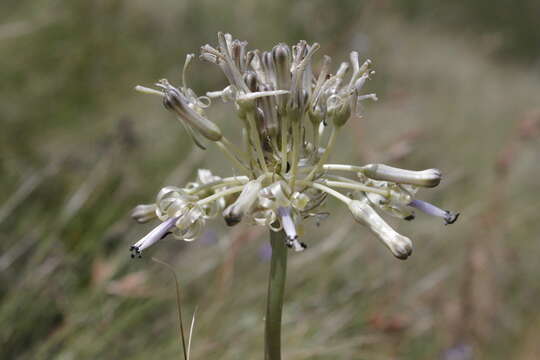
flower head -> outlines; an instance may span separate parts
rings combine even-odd
[[[375,94],[362,94],[363,87],[373,73],[370,59],[361,63],[357,52],[350,53],[350,62],[342,62],[334,74],[330,70],[330,57],[324,56],[319,72],[314,72],[314,56],[321,46],[301,41],[292,48],[282,42],[269,51],[247,50],[247,43],[233,39],[231,35],[218,33],[218,46],[205,45],[201,47],[200,58],[219,67],[230,84],[225,89],[207,92],[205,96],[198,96],[186,85],[186,70],[194,55],[187,55],[181,86],[176,88],[166,80],[159,81],[154,89],[138,86],[136,90],[160,96],[166,109],[175,115],[198,146],[205,148],[204,141],[210,141],[218,146],[242,175],[222,178],[204,169],[199,170],[197,180],[182,187],[167,186],[158,193],[155,203],[136,206],[131,215],[140,223],[157,218],[161,223],[131,248],[134,256],[140,256],[141,252],[169,234],[189,242],[199,236],[207,220],[221,215],[229,227],[244,221],[286,233],[288,246],[296,251],[303,251],[307,246],[299,240],[299,227],[305,218],[321,216],[320,208],[330,196],[346,204],[355,220],[370,229],[390,250],[397,258],[406,259],[412,252],[412,240],[397,233],[382,218],[376,210],[407,220],[414,220],[414,209],[445,219],[446,224],[452,224],[460,214],[442,210],[414,197],[418,189],[436,187],[442,178],[438,169],[418,171],[405,170],[381,164],[370,164],[363,166],[332,164],[328,163],[338,132],[348,122],[361,118],[361,101],[378,99]],[[244,139],[243,146],[232,144],[212,121],[206,117],[205,110],[216,97],[233,104]],[[351,177],[343,177],[336,173],[349,173]],[[346,195],[338,190],[348,191]]]

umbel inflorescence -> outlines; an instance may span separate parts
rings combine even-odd
[[[281,42],[270,51],[247,50],[247,43],[232,39],[231,35],[218,33],[218,47],[202,45],[200,58],[221,68],[229,83],[223,90],[207,92],[205,96],[198,96],[186,85],[186,71],[194,55],[186,56],[181,87],[175,87],[166,80],[160,80],[154,89],[136,86],[139,91],[160,96],[166,109],[175,115],[197,145],[203,148],[205,140],[215,143],[228,158],[236,169],[236,176],[219,177],[204,169],[200,169],[196,180],[182,187],[166,186],[158,192],[155,203],[136,206],[131,215],[141,223],[157,218],[161,223],[131,247],[132,257],[140,256],[144,250],[170,234],[179,239],[191,241],[199,237],[207,220],[221,215],[230,227],[243,220],[266,227],[273,231],[285,231],[288,246],[300,252],[307,246],[298,237],[303,219],[320,216],[320,208],[330,196],[347,205],[354,219],[368,228],[384,243],[397,258],[406,259],[412,252],[412,240],[395,232],[379,215],[378,210],[406,220],[413,220],[415,210],[440,217],[449,225],[456,220],[459,213],[442,210],[432,204],[413,198],[419,187],[431,188],[437,186],[442,178],[439,170],[409,171],[381,164],[359,166],[327,163],[338,134],[347,122],[361,119],[361,101],[377,99],[375,94],[362,94],[362,88],[373,73],[370,59],[360,64],[358,52],[350,52],[350,63],[342,62],[335,73],[330,72],[330,57],[324,56],[318,75],[313,72],[313,56],[320,46],[316,43],[310,45],[303,41],[291,47]],[[205,110],[216,97],[233,103],[243,139],[243,144],[233,144],[223,135],[219,127],[205,116]]]

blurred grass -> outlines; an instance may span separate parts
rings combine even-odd
[[[517,1],[503,0],[478,0],[474,1],[460,0],[450,2],[442,0],[397,0],[393,2],[409,20],[417,21],[421,19],[435,19],[440,24],[458,29],[460,33],[466,32],[470,36],[476,37],[483,46],[500,56],[526,63],[535,65],[538,70],[540,51],[540,47],[536,44],[540,43],[540,34],[537,30],[539,24],[538,15],[540,11],[540,2],[533,0],[521,0]]]
[[[405,263],[394,260],[363,227],[355,226],[345,210],[329,203],[333,215],[318,228],[309,223],[304,230],[310,250],[291,257],[284,321],[284,348],[287,359],[447,359],[459,349],[471,349],[475,359],[535,359],[540,357],[535,341],[540,315],[534,305],[540,294],[538,255],[540,251],[538,213],[540,209],[539,177],[540,78],[534,68],[494,59],[491,51],[472,38],[428,21],[404,21],[399,7],[380,2],[239,2],[233,6],[216,1],[182,2],[109,1],[75,2],[49,0],[40,2],[5,1],[1,4],[0,43],[0,170],[0,357],[21,359],[174,358],[179,356],[173,283],[167,271],[149,260],[131,261],[126,248],[149,229],[132,223],[126,214],[136,203],[151,201],[160,186],[188,182],[198,167],[211,167],[219,175],[231,174],[216,149],[194,150],[182,131],[153,98],[133,93],[134,84],[149,84],[162,77],[177,79],[184,56],[206,42],[215,43],[216,30],[227,31],[261,49],[280,41],[292,43],[301,38],[322,43],[322,52],[332,55],[336,66],[352,48],[373,59],[377,74],[368,86],[379,94],[380,102],[367,106],[365,120],[350,125],[334,161],[385,162],[409,168],[440,167],[446,176],[441,188],[420,196],[463,213],[458,223],[450,227],[420,216],[415,222],[395,224],[415,241],[415,255]],[[174,265],[182,283],[185,318],[198,307],[192,358],[261,358],[267,263],[257,255],[268,234],[242,225],[231,230],[216,221],[202,240],[192,243],[166,242],[151,254]],[[189,81],[198,93],[225,84],[219,71],[198,62],[189,74]],[[211,114],[231,137],[237,129],[226,105],[217,102]]]

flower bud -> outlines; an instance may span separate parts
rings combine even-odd
[[[340,127],[344,125],[348,121],[351,116],[351,109],[348,103],[344,103],[342,104],[332,108],[328,111],[328,113],[333,122],[336,127]]]
[[[368,164],[362,168],[362,173],[369,178],[376,180],[389,181],[402,184],[407,184],[425,187],[435,187],[440,183],[441,177],[441,172],[437,169],[430,169],[419,171],[406,170],[389,166],[382,164]]]
[[[145,223],[157,217],[156,212],[156,205],[154,204],[142,204],[137,206],[132,210],[131,215],[132,218],[139,223]]]
[[[258,194],[261,188],[261,184],[260,181],[252,180],[245,185],[242,191],[236,201],[225,209],[223,213],[224,218],[228,226],[233,226],[237,224],[241,221],[244,214],[252,210],[256,203],[258,198]]]
[[[277,84],[276,71],[272,53],[270,52],[266,52],[266,51],[262,53],[261,58],[262,66],[265,73],[266,80],[266,84],[267,83],[273,86],[277,86]]]
[[[256,73],[252,71],[247,71],[249,72],[244,73],[243,77],[244,81],[251,92],[256,92],[258,88],[258,81]]]
[[[324,113],[319,106],[316,106],[308,112],[309,119],[314,126],[318,126],[324,119]]]
[[[247,64],[245,61],[246,59],[246,50],[247,42],[240,41],[236,39],[231,43],[231,56],[234,62],[237,67],[241,72],[245,71]]]
[[[277,85],[277,89],[289,89],[290,87],[291,74],[290,70],[291,64],[291,51],[288,45],[281,43],[273,47],[272,53],[274,61],[276,72]]]
[[[412,252],[412,243],[410,239],[401,235],[391,228],[377,213],[368,203],[367,199],[361,200],[351,200],[348,205],[353,216],[356,221],[368,227],[389,249],[396,258],[404,260],[408,258]]]
[[[219,141],[222,136],[221,132],[218,126],[191,108],[182,94],[177,89],[169,87],[166,92],[163,101],[165,108],[176,113],[180,118],[188,123],[192,127],[198,131],[204,137],[211,141]]]

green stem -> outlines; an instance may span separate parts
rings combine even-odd
[[[301,120],[297,120],[297,121],[292,123],[293,144],[292,153],[291,175],[291,179],[290,186],[294,193],[297,172],[300,141],[300,134]]]
[[[267,304],[265,326],[265,360],[281,360],[281,324],[283,301],[285,287],[287,263],[287,250],[285,242],[286,236],[283,231],[277,232],[270,231],[270,241],[272,249],[269,280],[268,285]]]
[[[282,118],[281,131],[281,162],[282,160],[281,167],[281,175],[285,175],[287,171],[288,152],[287,145],[287,140],[289,129],[289,119],[288,115],[284,115]]]

